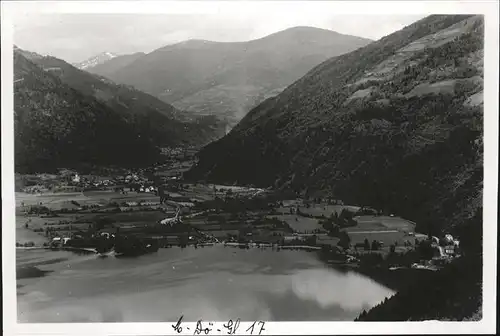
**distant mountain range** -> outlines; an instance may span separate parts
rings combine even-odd
[[[90,69],[113,59],[119,56],[115,54],[110,52],[103,52],[86,60],[82,62],[71,64],[74,66],[79,69],[84,70]]]
[[[295,27],[259,39],[246,42],[216,42],[200,40],[191,40],[158,49],[146,55],[138,54],[116,57],[92,67],[86,67],[85,70],[107,77],[116,82],[134,86],[138,89],[158,97],[180,109],[203,115],[212,114],[237,122],[253,107],[267,98],[276,95],[315,66],[331,57],[343,54],[364,46],[373,41],[364,38],[340,34],[333,31],[309,27]]]
[[[472,216],[482,203],[483,69],[483,21],[481,16],[437,16],[428,17],[356,51],[330,59],[316,67],[277,96],[267,100],[252,110],[228,135],[204,148],[199,154],[199,164],[189,172],[191,179],[201,179],[228,184],[253,184],[263,187],[288,188],[311,195],[321,191],[354,204],[369,205],[416,220],[420,233],[461,224]]]
[[[15,48],[14,55],[14,96],[16,155],[16,170],[20,172],[46,171],[65,166],[80,166],[84,164],[105,165],[136,165],[143,166],[159,160],[159,147],[202,145],[224,134],[225,128],[214,118],[192,118],[161,100],[130,87],[116,84],[109,80],[78,69],[62,60],[49,56],[45,56]]]
[[[99,75],[107,77],[111,76],[122,68],[128,65],[146,54],[141,52],[137,53],[117,56],[114,57],[97,64],[84,68],[80,68],[90,72]]]

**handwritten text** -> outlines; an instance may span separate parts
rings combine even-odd
[[[265,332],[265,321],[241,322],[240,318],[233,320],[231,319],[224,323],[204,321],[200,319],[195,324],[183,322],[184,316],[182,316],[178,319],[177,323],[172,325],[173,330],[178,334],[189,335],[236,335],[234,334],[243,335],[261,335],[264,330]]]

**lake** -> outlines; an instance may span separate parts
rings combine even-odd
[[[17,250],[18,277],[33,273],[31,277],[17,280],[18,322],[156,322],[175,321],[184,314],[184,321],[208,320],[225,321],[231,319],[277,321],[352,321],[364,309],[368,309],[395,292],[358,273],[337,270],[321,261],[314,252],[294,251],[279,251],[252,249],[246,250],[221,246],[197,248],[192,247],[160,249],[157,253],[129,259],[112,257],[100,258],[94,255],[80,255],[65,251],[35,250]],[[48,271],[43,276],[30,271]]]

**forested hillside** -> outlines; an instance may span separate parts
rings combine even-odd
[[[17,172],[44,172],[54,170],[59,167],[70,166],[77,167],[87,164],[112,164],[128,166],[139,164],[143,162],[153,162],[159,158],[159,152],[149,139],[141,136],[133,125],[127,122],[123,116],[92,97],[86,96],[61,82],[58,78],[34,64],[19,53],[14,53],[14,74],[15,78],[14,93],[15,168]]]
[[[197,118],[166,103],[153,96],[145,93],[130,86],[117,84],[105,78],[76,68],[62,60],[50,56],[33,59],[35,63],[59,77],[65,83],[85,94],[93,96],[112,108],[126,115],[132,120],[148,127],[148,136],[158,136],[154,140],[159,145],[169,145],[179,141],[196,145],[204,144],[222,135],[223,125],[215,118]]]
[[[190,172],[189,177],[225,183],[251,184],[291,189],[309,194],[319,191],[332,194],[350,203],[373,206],[402,215],[416,221],[420,232],[435,232],[458,225],[471,218],[482,202],[483,63],[483,20],[482,16],[432,15],[365,47],[322,63],[279,95],[264,102],[250,112],[227,136],[205,148],[199,155],[200,161]]]
[[[221,135],[223,128],[215,118],[204,118],[189,120],[180,111],[156,98],[124,85],[118,85],[108,80],[77,69],[64,61],[51,57],[45,57],[16,48],[14,61],[15,77],[16,168],[20,171],[43,171],[59,165],[78,165],[83,163],[129,165],[144,165],[158,160],[158,147],[193,145],[202,145]]]
[[[230,184],[251,184],[293,190],[306,196],[329,194],[350,204],[367,205],[400,215],[417,223],[416,231],[438,236],[449,232],[460,238],[464,255],[426,281],[417,281],[368,312],[364,312],[357,319],[363,321],[396,321],[438,319],[480,319],[482,291],[482,194],[483,172],[483,16],[432,15],[354,52],[331,59],[318,66],[279,95],[264,102],[250,112],[227,136],[208,146],[199,154],[199,164],[188,173],[190,178]]]

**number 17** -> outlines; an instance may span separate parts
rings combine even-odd
[[[265,330],[264,328],[265,322],[261,321],[256,321],[246,330],[247,332],[250,331],[250,334],[254,335],[253,334],[256,323],[260,324],[261,326],[258,334],[260,335],[263,330]]]

